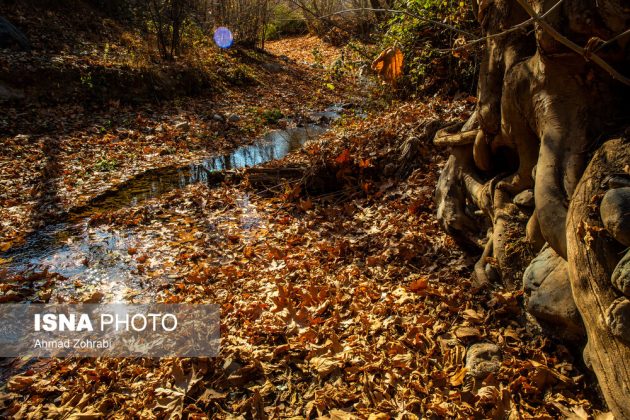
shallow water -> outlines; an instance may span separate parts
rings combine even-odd
[[[241,147],[226,155],[210,157],[199,163],[178,167],[166,167],[148,171],[135,176],[118,187],[95,199],[87,206],[69,215],[65,221],[47,226],[31,235],[23,245],[0,255],[10,262],[0,267],[9,274],[24,273],[47,270],[64,276],[67,280],[55,285],[55,292],[68,296],[73,296],[79,287],[84,293],[86,288],[103,293],[110,302],[122,302],[130,295],[145,294],[146,287],[137,271],[137,263],[129,249],[136,247],[139,239],[131,229],[106,227],[93,227],[88,224],[90,215],[136,205],[143,201],[194,183],[208,183],[215,172],[254,166],[280,158],[302,147],[307,141],[318,137],[327,130],[327,125],[313,125],[270,132],[255,144]],[[340,114],[328,109],[326,119],[338,118]],[[245,195],[239,199],[239,206],[247,206],[248,200]]]
[[[85,216],[93,213],[133,206],[147,199],[153,198],[172,190],[196,183],[208,183],[214,173],[225,170],[237,169],[254,166],[274,160],[283,158],[291,152],[300,149],[308,140],[318,138],[327,128],[321,125],[310,125],[306,127],[298,127],[285,130],[276,130],[265,135],[263,139],[251,145],[241,147],[226,155],[209,157],[201,162],[181,167],[164,167],[144,172],[130,179],[117,188],[91,201],[90,205],[77,212]]]

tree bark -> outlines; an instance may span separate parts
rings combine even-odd
[[[594,204],[602,198],[607,188],[605,177],[617,173],[624,173],[630,160],[630,143],[620,139],[607,141],[598,151],[590,163],[578,185],[570,205],[567,226],[568,264],[573,294],[587,331],[588,339],[585,354],[597,377],[603,393],[609,406],[616,418],[623,419],[630,418],[630,347],[619,338],[613,335],[607,321],[609,310],[620,299],[628,301],[611,283],[611,277],[622,253],[623,246],[610,237],[603,228],[598,209]],[[626,336],[630,334],[630,325],[624,325]]]
[[[439,221],[447,232],[470,243],[478,243],[480,222],[471,217],[479,209],[491,227],[483,254],[474,271],[476,287],[489,283],[498,273],[505,288],[514,288],[521,284],[523,271],[546,243],[568,263],[571,291],[556,291],[560,298],[574,299],[586,327],[589,342],[584,356],[592,366],[609,407],[618,418],[630,418],[630,253],[624,257],[627,235],[617,227],[630,223],[624,209],[630,208],[625,190],[617,190],[606,203],[606,231],[599,212],[599,203],[607,190],[615,188],[608,179],[625,178],[630,187],[630,144],[622,139],[608,141],[592,156],[598,145],[612,134],[622,132],[630,126],[630,90],[623,83],[630,71],[630,13],[621,0],[604,0],[597,3],[581,0],[528,0],[496,0],[480,2],[475,9],[485,35],[496,35],[532,17],[536,23],[534,33],[515,31],[488,39],[480,71],[476,117],[479,127],[465,127],[461,133],[437,133],[435,145],[451,148],[451,156],[439,179],[436,194]],[[520,205],[516,198],[519,193],[533,188],[535,207]],[[487,261],[497,261],[496,273],[489,269]]]

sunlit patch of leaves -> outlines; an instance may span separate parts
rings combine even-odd
[[[119,162],[115,159],[111,159],[103,158],[99,160],[94,164],[94,170],[98,172],[106,172],[114,170],[119,167]]]

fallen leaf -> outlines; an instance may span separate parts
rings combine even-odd
[[[458,386],[462,384],[468,370],[466,367],[462,367],[457,373],[450,377],[450,382],[451,386]]]
[[[14,376],[8,381],[7,388],[11,391],[21,391],[31,386],[35,381],[33,377],[29,376],[17,375],[19,376]]]
[[[372,63],[372,68],[384,82],[391,84],[395,84],[396,80],[402,75],[403,55],[399,48],[388,48],[382,52]]]
[[[91,296],[86,299],[83,300],[83,303],[87,303],[91,304],[100,303],[105,294],[99,291],[94,291]]]

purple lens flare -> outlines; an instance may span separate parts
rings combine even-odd
[[[225,49],[230,48],[233,44],[234,40],[232,32],[228,28],[224,27],[220,27],[215,30],[213,38],[216,45],[220,48]]]

